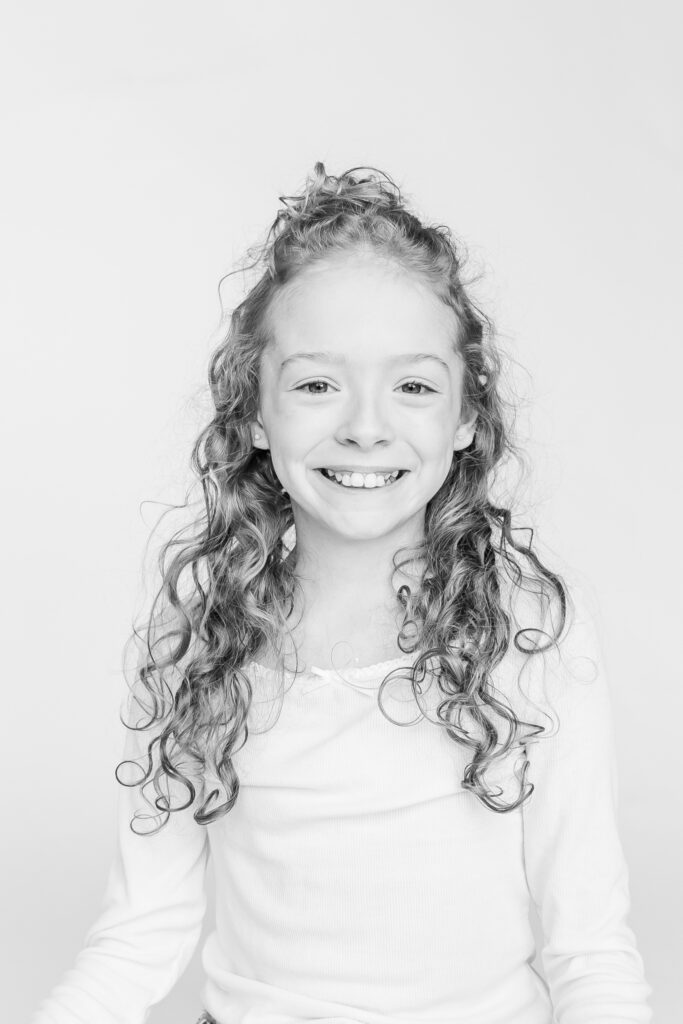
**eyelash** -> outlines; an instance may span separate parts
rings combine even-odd
[[[436,390],[418,381],[413,380],[402,383],[401,387],[409,385],[416,385],[425,389],[431,393],[436,393]],[[293,390],[301,390],[311,385],[319,383],[324,384],[329,387],[329,383],[321,380],[313,380],[298,386]],[[308,392],[309,395],[319,395],[326,394],[325,392]],[[422,397],[419,393],[416,397]]]

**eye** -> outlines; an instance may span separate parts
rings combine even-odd
[[[310,387],[316,384],[321,384],[327,387],[331,386],[327,382],[320,380],[314,380],[301,385],[295,388],[294,390],[302,390]],[[321,391],[311,392],[309,391],[308,394],[324,394],[326,393]]]
[[[300,391],[314,386],[315,385],[321,385],[325,387],[330,387],[329,383],[321,380],[313,380],[298,386],[294,390]],[[399,386],[402,387],[413,387],[422,388],[431,393],[435,393],[435,389],[432,388],[419,381],[409,381]],[[307,394],[325,394],[327,393],[320,390],[315,391],[308,391]],[[416,392],[411,393],[419,395],[420,393]]]
[[[409,381],[401,385],[401,387],[413,386],[418,387],[424,388],[431,393],[435,393],[435,389],[429,387],[421,382],[415,381]]]

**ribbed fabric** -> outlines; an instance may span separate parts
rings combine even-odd
[[[234,809],[210,827],[197,827],[188,811],[175,815],[158,836],[138,838],[127,827],[134,810],[142,806],[136,789],[119,793],[120,830],[103,910],[74,965],[33,1018],[32,1024],[142,1024],[184,970],[198,942],[205,908],[205,869],[210,852],[216,872],[216,922],[201,955],[207,978],[200,1002],[219,1024],[292,1024],[303,1021],[333,1024],[645,1024],[652,1020],[643,965],[630,927],[628,874],[616,826],[617,777],[609,692],[594,631],[580,616],[558,654],[532,657],[517,682],[524,658],[513,649],[493,673],[497,690],[524,720],[552,728],[553,734],[514,749],[484,778],[493,790],[498,783],[508,803],[520,790],[515,774],[529,760],[527,779],[536,787],[527,805],[505,814],[493,812],[460,785],[471,754],[431,721],[443,696],[433,675],[422,684],[423,718],[407,680],[386,684],[381,701],[391,723],[378,707],[378,688],[389,669],[410,665],[410,657],[341,673],[317,668],[289,680],[281,705],[275,700],[275,674],[251,662],[248,668],[254,687],[250,736],[233,761],[242,786]],[[536,950],[528,916],[533,899],[545,932],[542,960],[548,984],[530,966]],[[140,736],[127,735],[124,756],[135,757],[142,750]]]

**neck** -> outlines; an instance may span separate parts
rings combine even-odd
[[[366,540],[331,538],[315,537],[316,544],[308,531],[300,532],[297,528],[297,543],[290,556],[301,587],[306,609],[318,619],[328,619],[340,622],[360,621],[369,617],[395,616],[400,607],[397,596],[400,587],[406,585],[414,592],[419,585],[420,569],[416,562],[409,562],[401,569],[394,570],[393,557],[400,548],[412,549],[420,541],[408,533],[399,538],[395,536]]]

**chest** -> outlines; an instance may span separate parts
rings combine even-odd
[[[340,634],[337,638],[331,637],[326,641],[312,642],[297,646],[297,654],[300,666],[303,670],[309,670],[313,667],[330,670],[349,668],[362,668],[403,656],[403,653],[396,642],[396,637],[383,639],[376,636],[357,636]]]
[[[320,619],[310,616],[292,631],[290,639],[290,652],[296,651],[300,667],[305,670],[315,667],[325,669],[360,668],[403,656],[403,652],[398,645],[399,626],[396,622],[374,613],[369,613],[365,616],[358,616],[342,621],[338,618]]]

